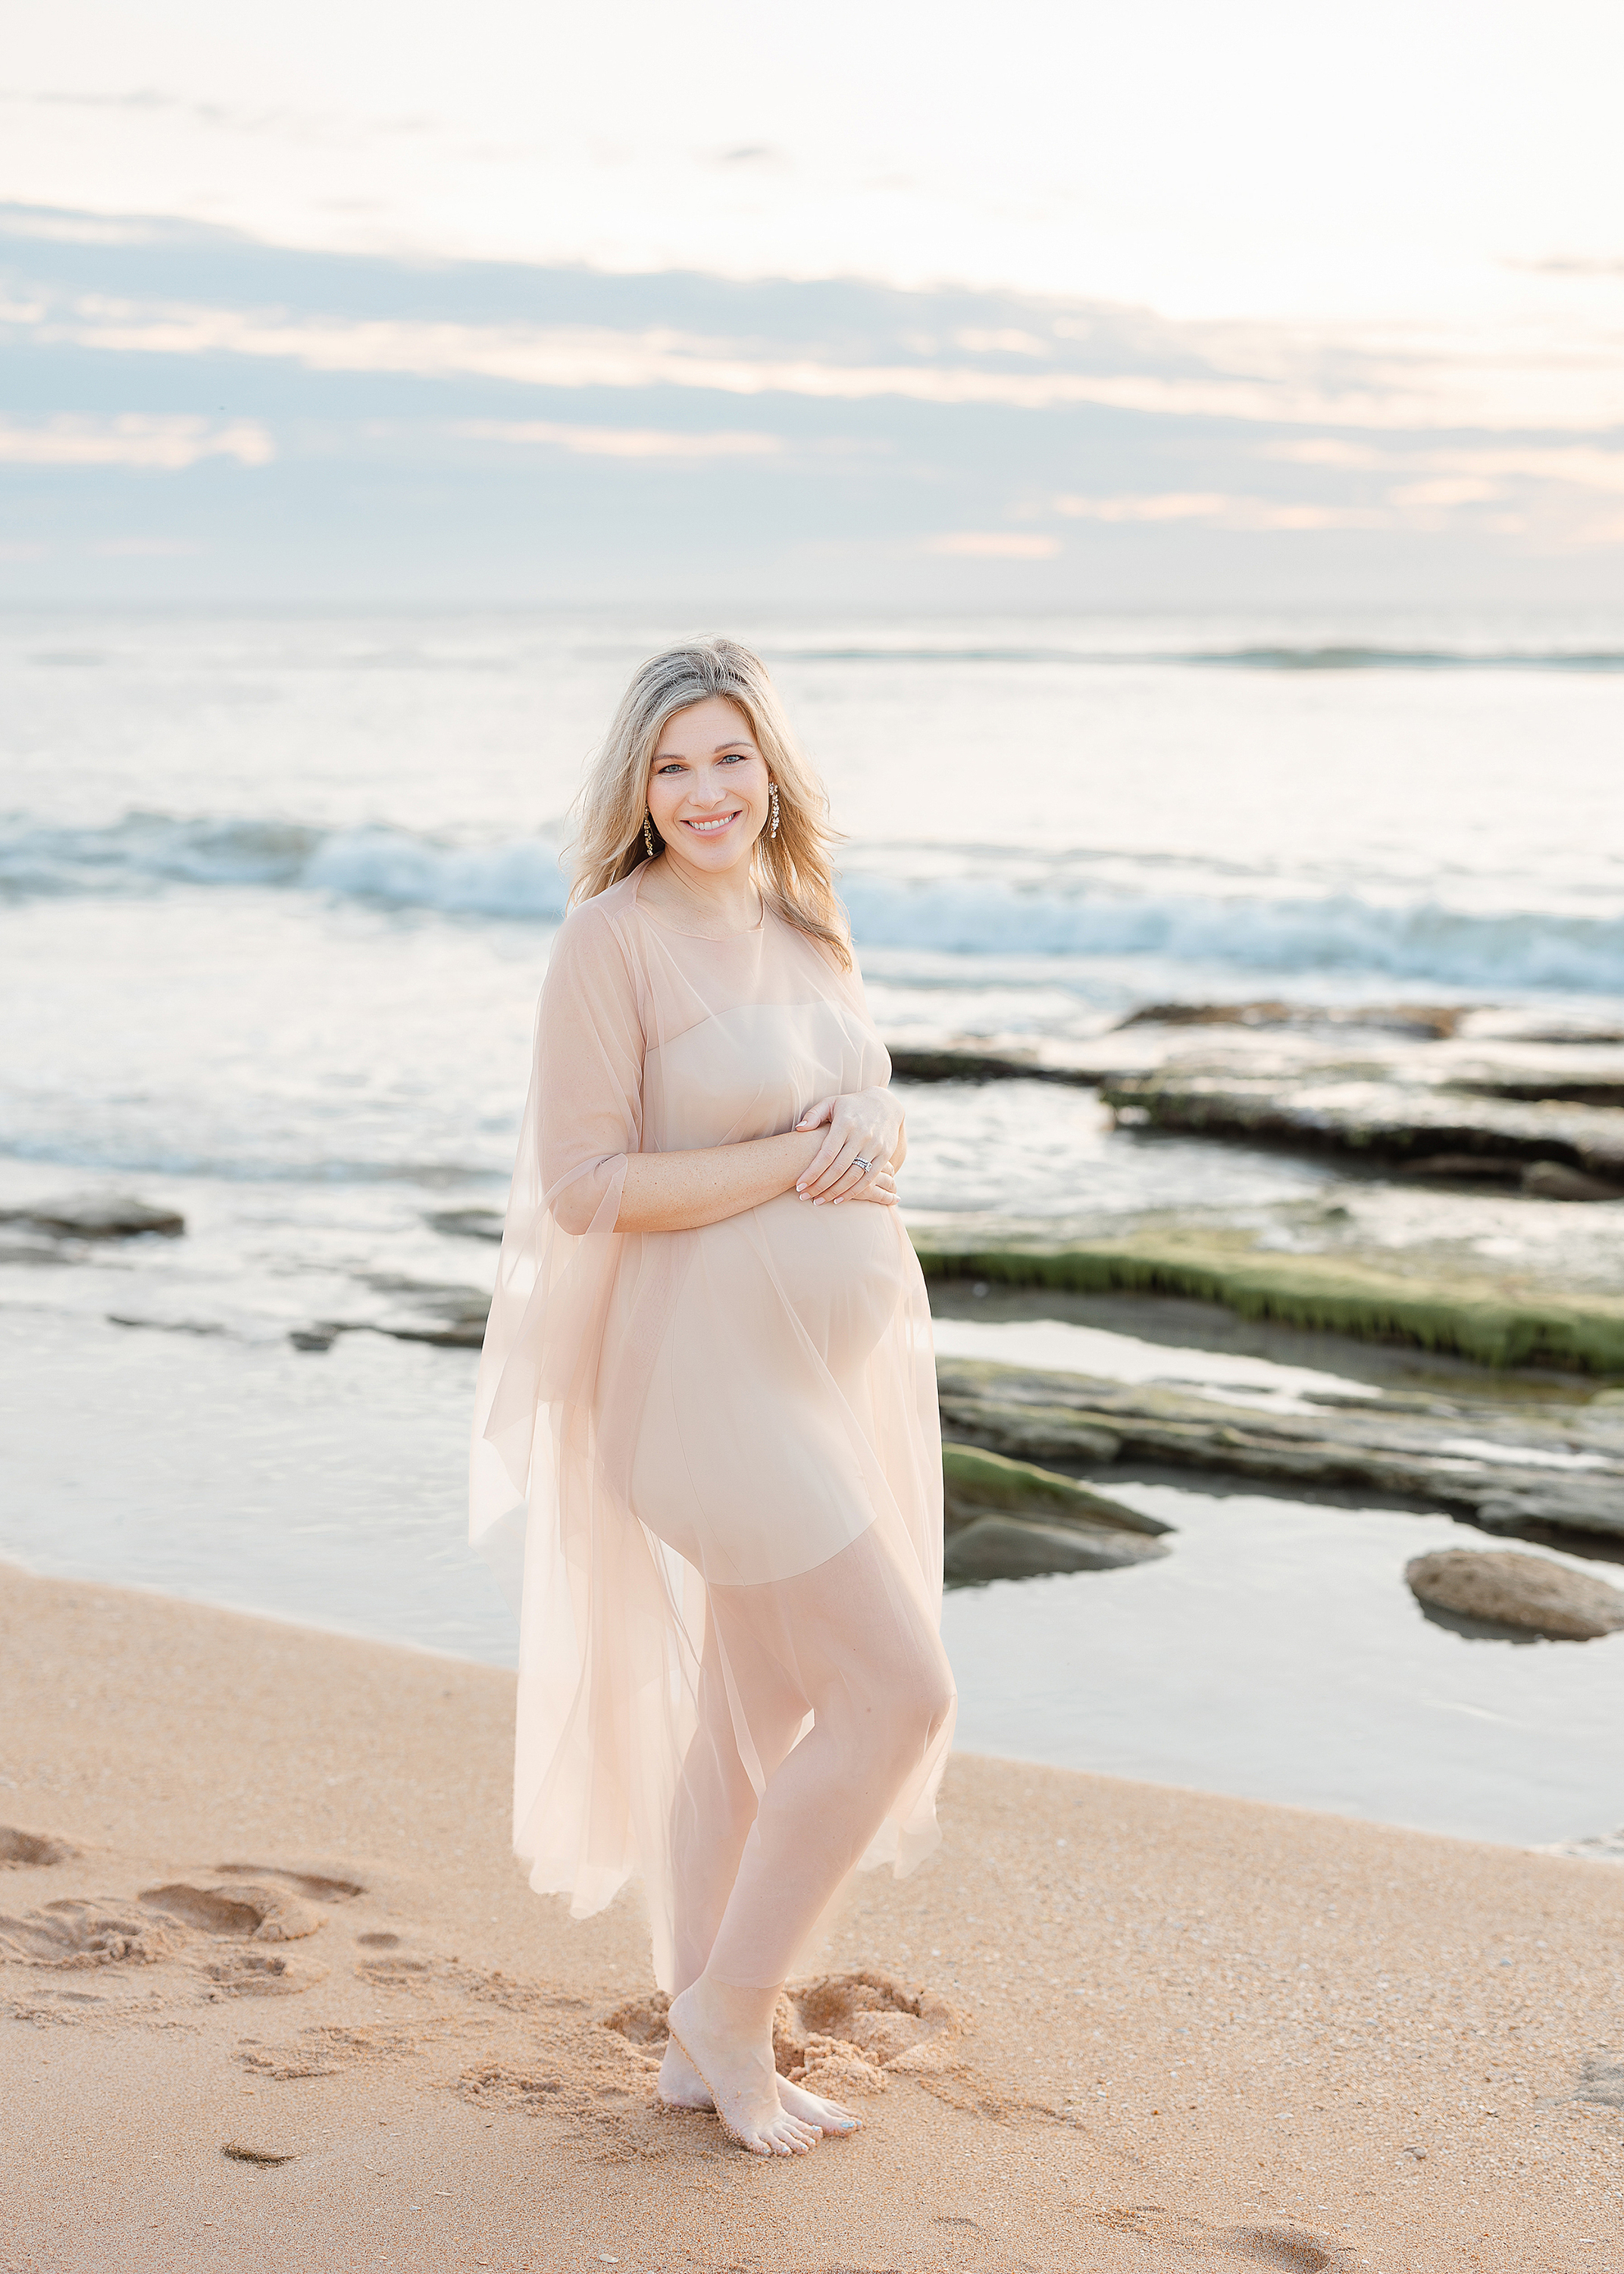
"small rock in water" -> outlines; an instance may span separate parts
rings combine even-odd
[[[1523,1180],[1523,1164],[1520,1160],[1500,1156],[1440,1153],[1396,1163],[1397,1175],[1413,1180],[1499,1181],[1515,1184]]]
[[[503,1236],[505,1219],[502,1211],[481,1207],[470,1207],[430,1213],[425,1219],[431,1227],[448,1236],[471,1238],[500,1243]]]
[[[1586,1174],[1565,1163],[1553,1161],[1538,1161],[1528,1165],[1522,1177],[1522,1189],[1528,1195],[1561,1201],[1582,1202],[1606,1201],[1624,1198],[1624,1188]]]
[[[1509,1551],[1482,1551],[1450,1548],[1414,1558],[1406,1567],[1405,1576],[1413,1593],[1423,1604],[1462,1616],[1524,1630],[1554,1639],[1594,1639],[1624,1628],[1624,1593],[1608,1583],[1537,1555]]]
[[[989,1513],[949,1532],[944,1546],[944,1575],[950,1583],[1027,1577],[1068,1572],[1108,1570],[1160,1558],[1169,1553],[1163,1542],[1103,1525],[1045,1522]]]
[[[20,1209],[0,1210],[0,1221],[20,1223],[56,1236],[86,1239],[120,1239],[154,1233],[173,1238],[184,1232],[184,1217],[174,1210],[154,1208],[134,1198],[117,1194],[89,1194]]]

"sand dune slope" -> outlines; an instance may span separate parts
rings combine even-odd
[[[859,2098],[867,2129],[801,2162],[759,2165],[732,2150],[709,2118],[658,2112],[650,2093],[664,2030],[635,1894],[583,1925],[528,1893],[508,1852],[508,1675],[115,1589],[35,1579],[0,1567],[0,2270],[598,2270],[1166,2269],[1598,2270],[1624,2263],[1619,2189],[1624,2105],[1624,1874],[1612,1864],[1535,1856],[1101,1778],[958,1758],[946,1780],[944,1850],[910,1883],[863,1880],[781,2022],[781,2062]]]

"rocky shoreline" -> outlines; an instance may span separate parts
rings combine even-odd
[[[1084,1240],[1021,1236],[997,1244],[953,1243],[939,1225],[914,1239],[926,1276],[1087,1293],[1127,1290],[1188,1296],[1222,1305],[1244,1316],[1368,1338],[1407,1342],[1499,1368],[1537,1363],[1601,1376],[1624,1373],[1624,1298],[1557,1290],[1490,1271],[1446,1276],[1395,1255],[1266,1248],[1246,1230],[1168,1228]]]
[[[1387,1391],[1305,1398],[1304,1412],[1273,1412],[1154,1383],[1135,1385],[976,1359],[940,1358],[937,1374],[944,1437],[1072,1473],[1147,1466],[1238,1478],[1299,1497],[1353,1489],[1385,1504],[1443,1510],[1488,1532],[1539,1539],[1563,1532],[1596,1543],[1624,1544],[1624,1392],[1605,1392],[1583,1404],[1507,1412],[1423,1393]]]

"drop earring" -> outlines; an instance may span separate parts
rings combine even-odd
[[[652,860],[655,856],[655,848],[650,814],[645,810],[645,816],[643,826],[643,833],[648,859]]]
[[[770,783],[770,805],[771,809],[770,836],[775,840],[779,832],[779,791],[775,780]]]

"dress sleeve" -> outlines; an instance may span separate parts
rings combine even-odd
[[[470,1537],[515,1585],[522,1555],[524,1505],[535,1485],[544,1502],[549,1493],[551,1412],[590,1405],[605,1316],[624,1238],[615,1231],[628,1154],[641,1146],[643,1039],[637,984],[615,924],[590,906],[568,918],[555,938],[537,1018],[535,1053],[479,1369],[470,1466]]]
[[[588,910],[565,923],[557,937],[542,991],[537,1034],[536,1083],[540,1201],[565,1233],[613,1231],[628,1154],[640,1149],[644,1035],[634,978],[615,929]],[[601,1219],[612,1192],[615,1213]]]

